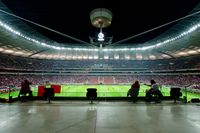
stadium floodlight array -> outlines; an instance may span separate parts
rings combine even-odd
[[[96,49],[90,48],[76,48],[64,47],[54,46],[44,42],[42,42],[33,38],[27,36],[16,30],[7,24],[0,20],[0,26],[14,34],[15,34],[29,41],[38,45],[39,45],[53,49],[58,50],[67,50],[84,51],[98,51],[101,49],[94,48]],[[168,43],[170,43],[187,35],[195,31],[200,28],[200,23],[197,24],[192,26],[192,27],[178,35],[178,36],[165,40],[161,42],[157,43],[147,46],[140,47],[134,48],[135,47],[129,48],[113,48],[103,49],[103,51],[132,51],[139,50],[143,51],[146,50],[160,47]]]

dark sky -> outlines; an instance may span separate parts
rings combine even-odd
[[[2,0],[14,13],[15,14],[40,24],[74,37],[85,41],[89,42],[89,35],[94,36],[99,30],[93,27],[90,21],[89,14],[93,9],[98,8],[106,8],[110,10],[113,14],[113,18],[111,26],[102,30],[107,33],[108,36],[113,36],[113,42],[129,37],[144,31],[155,27],[176,19],[184,16],[188,14],[199,2],[199,0],[51,0]],[[157,36],[168,29],[173,25],[168,26],[160,29],[141,36],[131,40],[126,43],[140,43],[145,42]],[[31,26],[39,32],[52,39],[58,42],[65,43],[73,43],[74,41],[51,32],[37,27],[29,24]]]

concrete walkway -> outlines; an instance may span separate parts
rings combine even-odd
[[[10,104],[6,103],[0,103],[0,133],[200,133],[200,105],[196,104],[175,104],[171,102],[167,103],[155,104],[156,103],[146,104],[143,102],[134,104],[130,102],[94,102],[94,104],[89,104],[89,101],[53,101],[50,105],[45,101],[35,101],[31,102],[23,102],[25,103],[18,102]]]

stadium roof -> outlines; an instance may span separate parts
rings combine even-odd
[[[198,0],[188,1],[176,0],[164,2],[163,0],[155,1],[150,1],[138,0],[131,3],[128,1],[117,1],[109,0],[109,2],[103,0],[98,2],[89,0],[82,2],[75,0],[65,3],[65,1],[61,1],[55,2],[44,0],[25,1],[21,0],[11,0],[13,1],[0,0],[0,52],[9,54],[18,55],[36,58],[59,59],[137,59],[157,59],[174,58],[183,56],[196,55],[200,53],[199,37],[200,17],[200,7],[198,4]],[[102,30],[112,39],[105,47],[100,48],[95,44],[92,43],[90,37],[94,37],[99,30],[91,25],[89,14],[93,9],[102,7],[109,9],[113,14],[113,18],[111,26]]]

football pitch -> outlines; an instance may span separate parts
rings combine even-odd
[[[96,88],[97,90],[97,96],[100,97],[126,97],[128,91],[131,86],[132,85],[61,85],[61,89],[60,93],[55,93],[55,97],[84,97],[86,96],[87,88]],[[188,92],[186,93],[184,90],[182,97],[187,95],[187,100],[189,101],[193,98],[200,98],[200,94],[196,94]],[[141,85],[140,87],[139,96],[145,96],[145,95],[146,90],[150,89],[150,87],[145,85]],[[165,96],[170,96],[170,88],[168,87],[163,87],[160,89],[164,97]],[[32,87],[33,95],[33,96],[37,96],[38,92],[38,88],[36,87]],[[16,92],[11,92],[11,94],[10,95],[14,98],[18,96],[19,91],[14,91]],[[7,92],[6,94],[0,94],[0,98],[3,98],[8,99],[9,96]]]

